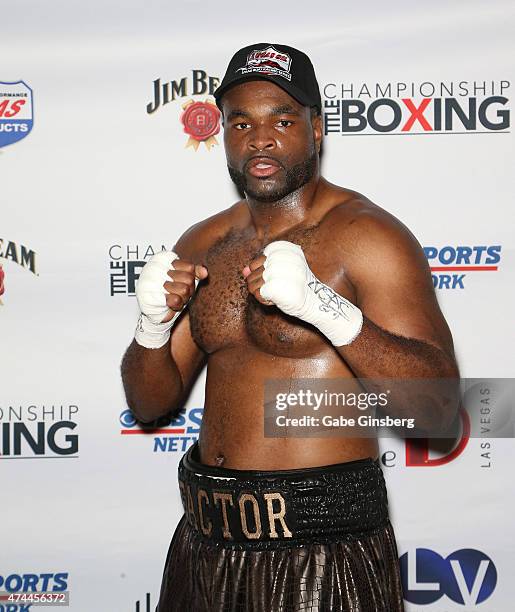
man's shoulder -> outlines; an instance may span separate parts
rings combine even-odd
[[[334,204],[326,215],[326,221],[348,244],[352,244],[353,248],[361,250],[393,243],[418,243],[415,237],[405,224],[393,214],[372,201],[364,195],[356,191],[340,188],[336,188],[334,192]]]
[[[216,242],[224,237],[231,228],[240,224],[245,213],[243,201],[238,201],[227,208],[214,214],[207,218],[196,223],[183,233],[175,245],[174,250],[182,259],[190,259],[202,257],[209,249]]]
[[[415,269],[427,272],[427,261],[420,243],[407,226],[390,212],[373,202],[362,194],[346,190],[347,196],[333,206],[326,217],[332,237],[336,237],[336,252],[340,254],[345,261],[346,273],[356,287],[363,278],[376,278],[377,271],[393,270],[400,273],[412,274]]]

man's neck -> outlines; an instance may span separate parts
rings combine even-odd
[[[321,177],[317,176],[302,187],[279,200],[271,202],[264,202],[255,200],[247,196],[246,200],[252,223],[255,229],[257,238],[267,242],[272,240],[296,226],[304,224],[309,221],[317,199],[317,195],[321,182]]]

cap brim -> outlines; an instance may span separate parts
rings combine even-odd
[[[259,74],[254,75],[249,74],[232,80],[224,85],[223,83],[214,93],[216,103],[220,110],[222,110],[221,104],[221,100],[223,96],[228,90],[237,85],[253,80],[264,80],[272,82],[285,91],[296,100],[296,101],[305,106],[317,106],[317,103],[308,98],[305,93],[293,84],[287,81],[282,77],[273,75]]]

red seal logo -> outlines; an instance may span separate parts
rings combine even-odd
[[[208,149],[218,142],[214,136],[220,132],[220,112],[216,105],[207,100],[204,102],[198,102],[190,101],[183,106],[184,110],[181,116],[181,121],[183,125],[185,133],[189,135],[189,139],[186,146],[193,146],[195,150],[199,147],[200,142],[204,142]]]

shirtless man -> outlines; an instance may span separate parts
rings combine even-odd
[[[267,379],[458,378],[450,331],[437,304],[425,255],[415,238],[397,219],[358,193],[333,185],[320,176],[319,155],[322,137],[321,100],[313,67],[307,55],[288,46],[262,43],[243,48],[234,55],[215,97],[223,116],[225,148],[229,174],[245,197],[229,208],[193,226],[178,240],[172,252],[159,253],[147,263],[138,281],[137,296],[142,311],[134,340],[123,358],[122,373],[128,404],[139,419],[145,423],[179,410],[200,368],[207,362],[204,416],[199,441],[181,458],[179,481],[185,512],[170,544],[157,611],[327,611],[396,612],[403,609],[395,536],[388,518],[386,492],[374,437],[265,438],[263,394]],[[457,402],[418,406],[419,426],[448,426],[456,416]],[[336,313],[320,307],[320,282],[338,305]],[[403,415],[404,406],[396,405],[392,412]]]

